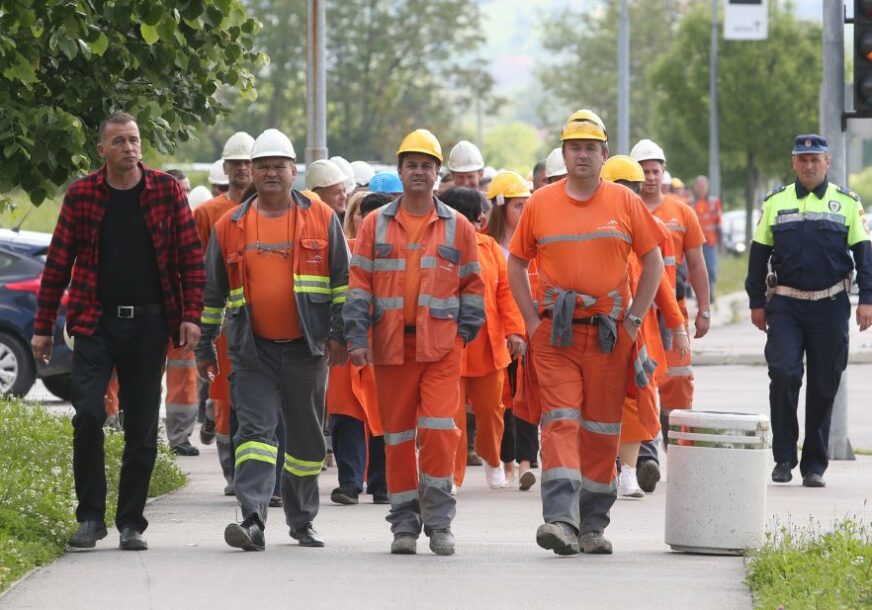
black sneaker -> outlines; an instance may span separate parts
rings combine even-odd
[[[803,486],[805,487],[818,488],[825,487],[825,482],[821,474],[810,473],[803,476]]]
[[[265,539],[263,530],[263,526],[257,516],[251,515],[245,519],[242,523],[230,523],[225,529],[224,535],[225,541],[229,546],[247,551],[261,551],[265,550]]]
[[[780,463],[776,463],[771,476],[773,482],[782,483],[786,483],[792,481],[791,464],[786,462],[782,462]]]
[[[291,527],[288,534],[294,539],[298,541],[300,546],[309,547],[324,547],[325,543],[323,537],[314,529],[313,524],[310,522],[299,528],[295,528]]]
[[[383,505],[390,504],[390,499],[388,493],[385,489],[376,489],[371,492],[373,504],[379,504]]]
[[[331,501],[341,505],[351,505],[359,503],[359,492],[356,486],[352,483],[344,483],[332,491],[331,496]]]
[[[199,450],[195,447],[188,441],[184,441],[183,443],[180,443],[171,447],[172,452],[177,455],[182,456],[199,456],[200,454]]]
[[[201,443],[205,445],[210,445],[215,439],[215,421],[207,419],[202,422],[199,433]]]

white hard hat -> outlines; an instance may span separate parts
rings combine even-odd
[[[357,186],[366,186],[375,174],[374,170],[366,161],[357,160],[350,163],[354,176],[355,182]]]
[[[665,163],[666,159],[663,149],[650,139],[642,139],[633,147],[630,153],[631,158],[638,162],[649,160],[658,160]]]
[[[344,158],[340,156],[335,156],[330,158],[330,160],[337,165],[345,176],[346,180],[346,193],[348,194],[352,193],[356,185],[354,178],[354,173],[350,163]]]
[[[235,132],[226,142],[222,154],[222,160],[249,160],[251,156],[252,147],[255,141],[253,137],[245,132]]]
[[[346,179],[345,175],[337,164],[331,160],[321,159],[308,164],[306,168],[306,187],[309,189],[329,187],[341,183],[345,183]]]
[[[291,140],[282,132],[274,128],[270,128],[261,133],[254,142],[251,152],[251,160],[269,157],[282,157],[296,160],[296,154]]]
[[[497,174],[497,170],[489,165],[482,170],[482,180],[493,180]]]
[[[204,186],[198,185],[191,190],[187,197],[190,207],[195,208],[213,197],[211,191]]]
[[[209,183],[213,185],[229,185],[229,178],[225,173],[223,167],[223,160],[219,159],[212,164],[208,178]]]
[[[663,173],[662,184],[669,185],[671,185],[672,179],[671,175],[668,171],[664,171]]]
[[[547,178],[563,176],[567,174],[567,171],[563,157],[562,148],[559,147],[552,150],[546,158],[545,167],[545,174]]]
[[[460,140],[452,149],[449,155],[447,163],[447,168],[453,172],[472,172],[484,169],[485,165],[481,152],[475,144],[466,140]]]

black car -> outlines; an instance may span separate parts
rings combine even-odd
[[[24,396],[31,388],[37,376],[41,378],[47,389],[56,396],[64,400],[70,400],[70,378],[73,354],[64,341],[65,308],[62,302],[55,328],[52,358],[48,365],[36,362],[32,355],[30,345],[37,306],[36,302],[44,266],[45,257],[51,236],[47,234],[1,229],[0,234],[0,395]]]

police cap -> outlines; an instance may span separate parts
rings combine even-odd
[[[815,134],[798,135],[795,139],[792,155],[805,154],[815,154],[828,153],[828,147],[827,140],[822,136]]]

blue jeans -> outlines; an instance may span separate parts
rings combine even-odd
[[[708,275],[710,292],[713,293],[717,278],[718,256],[718,247],[705,244],[703,244],[702,249]]]

